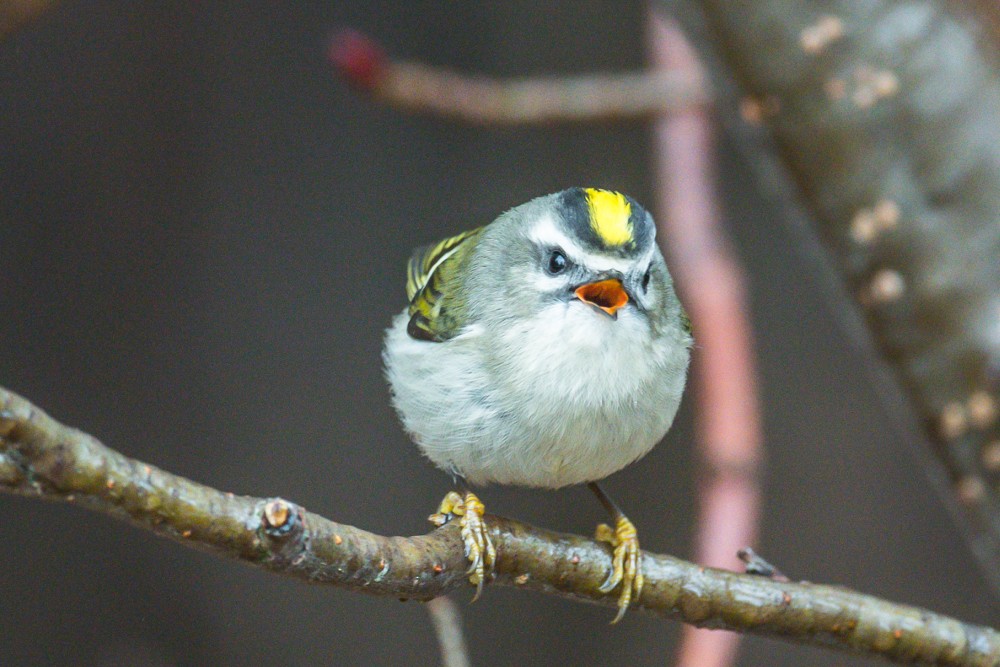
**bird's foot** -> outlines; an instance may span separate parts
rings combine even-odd
[[[470,582],[477,587],[473,602],[479,598],[486,576],[492,574],[496,557],[495,549],[483,519],[485,508],[483,504],[473,492],[466,492],[464,497],[453,491],[448,493],[442,501],[437,512],[429,517],[429,521],[439,527],[451,521],[456,516],[460,518],[461,534],[464,545],[464,553],[470,564],[468,571]]]
[[[642,591],[644,580],[640,566],[641,555],[636,527],[625,515],[619,515],[614,529],[603,523],[597,526],[595,537],[598,541],[605,542],[611,545],[613,549],[612,571],[604,582],[598,589],[601,593],[609,593],[621,583],[621,590],[618,601],[618,612],[611,624],[617,623],[624,615],[633,600],[638,601]]]

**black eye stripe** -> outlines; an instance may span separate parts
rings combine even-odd
[[[648,268],[643,276],[641,284],[643,291],[647,289],[650,281],[651,275],[651,268]]]

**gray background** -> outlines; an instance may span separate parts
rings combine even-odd
[[[390,407],[380,368],[381,332],[404,303],[404,264],[412,247],[478,224],[533,196],[578,184],[614,187],[651,202],[649,133],[642,124],[516,129],[472,128],[380,108],[333,79],[324,62],[325,39],[336,25],[352,25],[374,34],[399,56],[471,71],[507,75],[635,68],[642,64],[643,8],[640,4],[511,2],[495,7],[449,2],[395,3],[153,3],[69,2],[0,45],[0,383],[131,456],[236,493],[287,496],[329,517],[385,534],[416,534],[450,483],[409,445]],[[982,623],[998,624],[1000,610],[917,458],[881,407],[869,360],[850,337],[819,273],[754,190],[746,167],[725,143],[721,155],[727,222],[750,273],[769,454],[761,551],[794,577],[841,584]],[[429,664],[438,659],[436,645],[422,605],[307,586],[204,555],[75,508],[0,495],[0,644],[3,664]],[[610,611],[506,589],[488,589],[474,606],[461,605],[478,664],[663,664],[677,642],[679,625],[637,612],[609,629]],[[651,456],[610,479],[607,486],[639,526],[645,548],[688,555],[694,505],[691,442],[691,399],[673,430]],[[603,513],[584,488],[551,493],[491,487],[482,493],[489,509],[563,531],[590,533]],[[751,638],[741,651],[741,665],[848,665],[873,661]]]

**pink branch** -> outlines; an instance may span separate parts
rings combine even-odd
[[[761,428],[749,321],[745,309],[745,290],[742,270],[724,239],[713,183],[713,126],[707,110],[695,106],[660,117],[655,124],[661,231],[664,248],[694,324],[696,345],[693,382],[697,404],[696,430],[700,456],[705,470],[699,489],[700,511],[695,546],[695,561],[708,566],[740,569],[737,549],[755,542],[760,501],[758,471],[763,457]],[[680,73],[685,78],[702,79],[702,72],[697,57],[677,26],[654,13],[650,17],[651,55],[655,67]],[[722,667],[733,663],[739,637],[731,633],[685,628],[678,664],[687,667]]]
[[[337,73],[357,89],[367,93],[380,102],[402,110],[439,115],[470,123],[494,125],[534,124],[560,122],[590,122],[601,119],[653,118],[664,113],[708,102],[701,79],[686,79],[679,71],[656,71],[570,77],[499,79],[463,74],[414,62],[391,59],[375,40],[349,28],[338,33],[331,40],[328,58]]]

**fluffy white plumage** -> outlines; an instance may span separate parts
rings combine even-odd
[[[579,301],[549,306],[533,318],[494,336],[475,324],[451,341],[436,344],[408,337],[406,312],[396,317],[387,335],[385,363],[397,410],[422,451],[439,467],[462,475],[474,484],[495,483],[552,488],[602,479],[644,456],[667,433],[680,402],[688,361],[688,344],[679,337],[651,338],[647,324],[634,312],[624,312],[615,321]]]
[[[555,207],[558,194],[513,209],[486,228],[466,268],[474,277],[468,280],[469,320],[457,335],[443,341],[418,340],[407,334],[408,312],[398,315],[387,332],[384,359],[396,409],[419,447],[435,464],[476,484],[495,483],[552,488],[599,480],[623,468],[649,452],[671,427],[685,383],[691,339],[662,257],[652,241],[632,258],[585,249]],[[568,277],[547,275],[536,258],[545,247],[561,249],[570,262],[594,274],[616,270],[632,288],[631,301],[613,318],[577,298],[552,299],[551,293],[571,294],[563,284]],[[640,221],[652,228],[652,221],[644,211]],[[647,277],[640,290],[638,281],[645,271]]]

